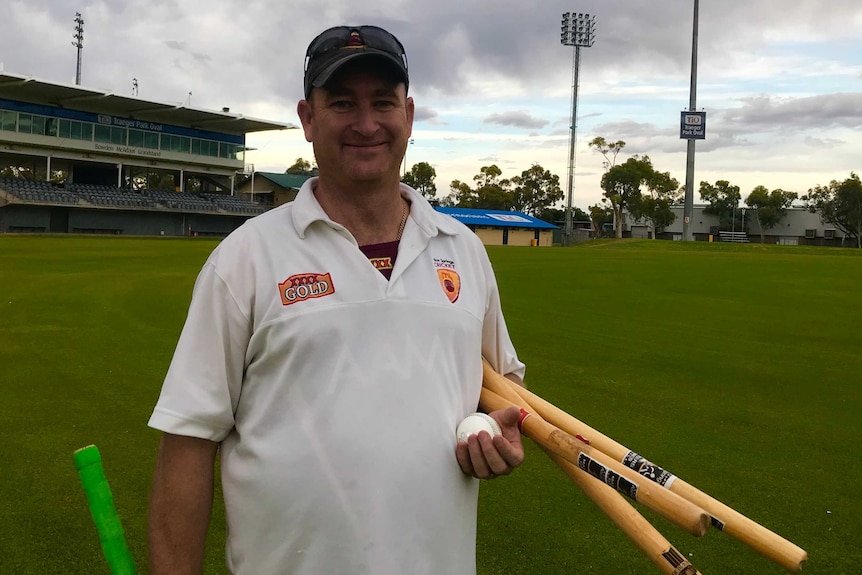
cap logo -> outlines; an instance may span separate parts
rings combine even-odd
[[[285,306],[310,299],[318,298],[334,294],[335,290],[330,273],[325,274],[307,273],[292,275],[283,282],[278,284],[279,293],[283,305]]]
[[[348,39],[346,47],[350,48],[359,47],[365,47],[365,43],[362,39],[358,31],[352,31]]]

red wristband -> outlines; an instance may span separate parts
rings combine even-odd
[[[520,416],[517,425],[520,432],[522,429],[522,424],[525,419],[531,415],[529,412],[522,408],[520,410]]]

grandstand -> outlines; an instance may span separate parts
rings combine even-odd
[[[83,87],[56,83],[0,72],[0,233],[25,232],[185,235],[226,235],[245,220],[272,208],[272,196],[260,194],[252,200],[239,196],[236,179],[245,172],[246,133],[290,129],[293,125],[245,117],[224,108],[219,112],[119,95]]]

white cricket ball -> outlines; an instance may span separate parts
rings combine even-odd
[[[492,437],[501,434],[501,429],[495,420],[487,414],[478,412],[467,416],[457,427],[456,432],[456,438],[458,442],[466,442],[470,435],[478,434],[481,431],[487,431]]]

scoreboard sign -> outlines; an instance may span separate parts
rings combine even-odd
[[[681,114],[680,139],[705,139],[706,119],[705,120],[706,112],[684,111]]]

